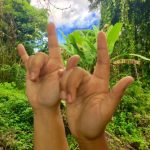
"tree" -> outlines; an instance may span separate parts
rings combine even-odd
[[[43,44],[43,38],[45,30],[47,25],[48,15],[46,11],[47,10],[36,8],[30,5],[30,0],[0,0],[0,82],[12,82],[19,81],[19,78],[23,80],[24,73],[19,77],[18,75],[23,71],[21,67],[18,63],[19,63],[19,57],[17,57],[17,52],[16,47],[18,43],[23,43],[25,46],[27,50],[30,55],[34,53],[34,49],[35,47],[40,48],[38,47],[42,48]],[[21,81],[19,84],[22,83]],[[16,80],[13,79],[18,79]]]
[[[118,41],[115,48],[116,52],[114,55],[119,55],[120,53],[125,54],[130,52],[131,53],[137,53],[145,56],[150,57],[150,51],[149,53],[150,45],[150,35],[149,31],[150,19],[150,5],[149,0],[89,0],[91,3],[90,7],[92,8],[96,8],[100,4],[101,15],[100,28],[101,28],[106,24],[114,24],[118,22],[119,22],[123,23],[122,34],[121,34],[119,42]],[[150,69],[150,64],[146,62],[143,62],[143,64],[147,64],[142,66],[141,72],[148,74],[148,72]]]
[[[1,41],[6,44],[7,42],[7,47],[11,49],[19,43],[24,43],[29,53],[32,53],[31,48],[37,43],[34,41],[40,40],[43,36],[42,32],[44,32],[46,28],[47,20],[48,16],[46,11],[43,9],[38,9],[30,5],[30,1],[28,0],[23,0],[25,1],[19,0],[7,0],[3,1],[1,0],[2,6],[1,20],[0,24],[2,31]]]
[[[101,0],[89,0],[90,4],[91,3],[89,7],[91,10],[97,8],[100,4]]]

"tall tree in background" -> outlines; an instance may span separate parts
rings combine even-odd
[[[90,4],[89,8],[92,10],[93,9],[97,8],[100,4],[101,0],[89,0]]]
[[[12,81],[19,85],[21,82],[23,86],[23,82],[24,76],[23,70],[19,64],[19,59],[17,53],[16,47],[18,43],[23,43],[25,46],[27,50],[30,55],[34,52],[34,48],[37,47],[38,49],[42,49],[44,45],[43,42],[43,37],[45,33],[44,33],[46,29],[48,17],[47,13],[48,12],[43,9],[39,9],[34,7],[30,5],[30,0],[0,0],[0,82],[12,82]]]
[[[32,53],[31,48],[35,45],[35,41],[36,41],[42,38],[42,32],[44,32],[46,27],[47,21],[48,16],[46,11],[42,9],[38,9],[30,5],[30,0],[0,0],[1,2],[0,26],[1,30],[0,38],[3,43],[7,45],[7,49],[11,49],[15,47],[20,42],[25,44],[29,53]]]
[[[91,10],[97,8],[100,4],[101,18],[101,23],[100,27],[102,28],[105,24],[114,24],[117,22],[122,22],[123,24],[122,33],[119,41],[116,45],[116,53],[114,53],[115,56],[117,52],[118,53],[120,53],[125,54],[129,52],[132,53],[137,53],[145,56],[150,57],[150,31],[149,33],[150,25],[150,4],[149,0],[88,0],[91,2],[90,6]],[[142,72],[147,72],[148,75],[148,73],[150,69],[150,64],[148,63],[142,67]]]

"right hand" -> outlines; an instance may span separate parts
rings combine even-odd
[[[67,69],[63,72],[58,73],[61,77],[61,98],[66,99],[67,103],[67,116],[70,129],[73,135],[79,139],[96,139],[102,137],[104,133],[106,126],[110,120],[114,112],[122,97],[124,92],[128,85],[132,83],[133,79],[132,77],[126,77],[122,79],[115,85],[111,91],[109,89],[110,62],[107,48],[107,44],[105,34],[101,31],[98,36],[97,44],[98,42],[97,61],[96,66],[93,74],[91,74],[82,69],[78,67],[73,67],[75,68],[70,67],[70,61],[69,59]]]

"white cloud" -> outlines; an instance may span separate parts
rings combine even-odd
[[[71,25],[75,20],[79,20],[79,25],[83,21],[84,21],[85,18],[91,14],[91,13],[88,8],[89,4],[88,0],[45,0],[46,3],[45,4],[43,0],[32,0],[31,3],[31,4],[36,6],[39,7],[43,6],[49,9],[50,9],[51,13],[50,14],[49,20],[53,20],[57,26],[63,25],[65,24],[69,24]],[[59,8],[68,8],[68,9],[62,11],[62,10],[57,9],[51,5],[48,5],[47,1],[51,1],[52,4]],[[69,8],[68,7],[71,5],[71,7]],[[99,15],[99,12],[96,13]],[[38,2],[41,1],[41,3]]]
[[[93,12],[89,12],[89,7],[88,9],[89,4],[88,0],[43,0],[32,0],[31,3],[33,5],[39,7],[44,7],[49,9],[50,10],[49,17],[49,21],[51,21],[55,23],[57,28],[58,39],[62,44],[64,41],[64,40],[61,34],[63,31],[65,35],[67,35],[73,31],[77,29],[87,29],[92,28],[93,25],[97,25],[99,23],[100,17],[100,12],[97,11]],[[59,8],[69,8],[64,10],[63,11],[55,8],[55,7],[51,6],[53,5]],[[49,2],[47,1],[51,1],[52,5],[47,4],[49,3],[44,3],[44,1]],[[38,2],[41,1],[41,3]],[[72,5],[71,6],[71,7],[68,6]],[[59,32],[60,30],[61,32]]]

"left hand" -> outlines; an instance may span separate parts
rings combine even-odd
[[[23,45],[21,44],[18,45],[18,52],[26,68],[26,93],[30,103],[34,111],[40,110],[41,109],[58,108],[60,102],[59,91],[60,93],[58,70],[64,68],[63,62],[61,56],[61,50],[58,43],[55,26],[52,22],[48,26],[48,39],[49,55],[44,54],[46,53],[39,52],[34,55],[30,56],[29,57]]]

